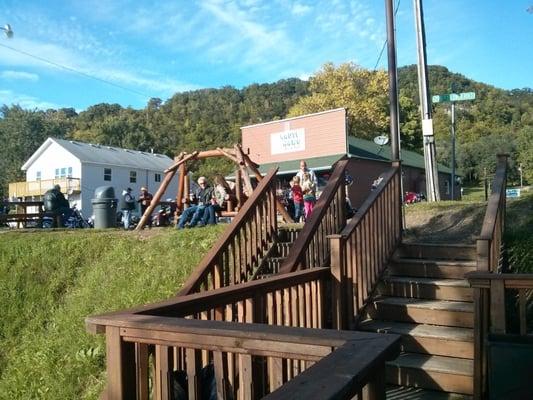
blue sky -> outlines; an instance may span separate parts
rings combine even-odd
[[[270,82],[289,77],[307,78],[328,61],[336,63],[352,61],[366,68],[374,68],[385,39],[384,0],[322,0],[310,1],[266,0],[132,1],[124,0],[74,1],[0,0],[0,25],[10,23],[15,34],[11,40],[0,36],[0,104],[17,103],[26,108],[73,107],[80,111],[93,104],[108,102],[142,109],[150,97],[168,98],[177,91],[231,85],[239,88],[255,82]],[[505,89],[533,87],[533,14],[525,11],[533,5],[533,0],[425,0],[424,5],[429,63],[443,65],[470,78]],[[416,63],[416,53],[412,0],[400,0],[397,18],[398,66]],[[115,85],[110,85],[43,62],[26,54],[45,59]],[[377,68],[386,68],[386,51]]]

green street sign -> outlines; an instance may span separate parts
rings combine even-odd
[[[475,98],[475,92],[464,92],[466,93],[461,93],[457,94],[453,93],[449,94],[439,95],[432,96],[432,102],[435,103],[454,102],[459,101],[474,100]]]

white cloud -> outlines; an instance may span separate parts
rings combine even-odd
[[[17,104],[23,108],[28,109],[42,109],[40,110],[55,109],[62,108],[63,106],[54,103],[43,101],[35,97],[23,94],[16,93],[10,90],[0,90],[0,104],[5,104],[9,105],[13,104]]]
[[[39,80],[39,75],[22,71],[5,70],[7,71],[1,71],[0,76],[1,78],[7,80],[25,80],[35,82]]]
[[[301,16],[306,14],[310,12],[313,9],[308,5],[307,5],[299,3],[295,3],[292,7],[291,11],[294,15]]]

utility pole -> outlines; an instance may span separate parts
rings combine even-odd
[[[455,158],[456,150],[456,146],[455,123],[455,102],[451,101],[451,145],[452,149],[451,150],[452,154],[451,159],[451,193],[450,191],[451,196],[451,200],[455,200],[455,191],[456,169],[455,167],[456,163]]]
[[[425,32],[423,17],[422,0],[413,0],[416,27],[417,47],[418,62],[417,63],[419,92],[420,106],[422,118],[423,141],[426,179],[426,184],[427,200],[431,202],[440,200],[438,173],[436,158],[435,142],[433,132],[431,101],[429,89],[426,49]]]
[[[394,19],[393,0],[385,0],[386,10],[387,34],[388,73],[389,81],[389,100],[390,120],[391,158],[393,162],[400,160],[400,147],[399,112],[398,94],[397,83],[397,70],[396,59],[395,36],[395,26]]]

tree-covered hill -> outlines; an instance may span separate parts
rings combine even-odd
[[[19,168],[47,137],[70,138],[90,142],[164,153],[172,156],[180,152],[231,145],[239,141],[241,126],[337,107],[347,107],[350,114],[350,133],[358,136],[371,137],[388,131],[387,81],[382,71],[369,71],[351,64],[337,66],[327,64],[306,82],[295,78],[268,84],[255,84],[239,89],[228,86],[217,89],[204,89],[176,94],[166,101],[155,98],[150,100],[144,109],[125,108],[117,104],[97,104],[79,113],[72,109],[46,110],[25,110],[16,105],[0,107],[0,195],[6,195],[8,182],[25,179]],[[487,167],[489,174],[494,166],[494,153],[505,151],[511,154],[511,180],[517,180],[517,163],[523,163],[524,176],[533,184],[533,93],[531,89],[502,90],[486,84],[474,81],[440,66],[431,66],[429,72],[431,93],[435,94],[450,93],[452,86],[455,92],[476,91],[476,101],[457,104],[458,166],[469,180],[478,180]],[[402,146],[420,151],[422,135],[418,102],[417,74],[415,65],[399,68],[400,107]],[[450,120],[446,105],[438,105],[433,108],[439,160],[449,164],[450,156]],[[226,173],[231,166],[220,160],[209,160],[198,166],[201,172],[208,175],[215,171]]]

